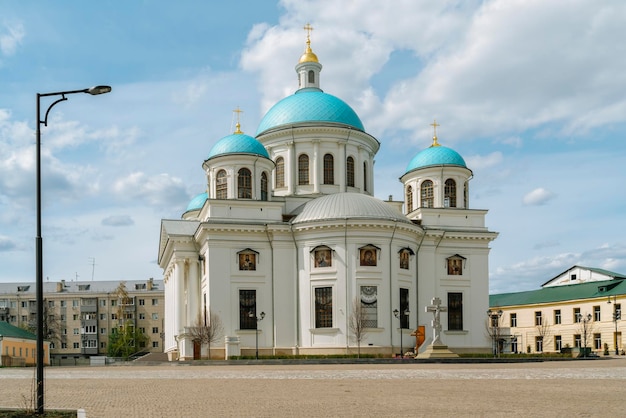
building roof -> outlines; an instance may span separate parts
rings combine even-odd
[[[15,326],[3,321],[0,321],[0,337],[7,337],[18,338],[23,339],[36,340],[36,335],[30,332]]]
[[[449,165],[467,168],[465,161],[457,152],[447,147],[437,145],[433,145],[414,156],[407,166],[406,173],[416,169],[432,166]]]
[[[563,276],[569,272],[577,268],[579,269],[586,270],[614,279],[626,279],[626,275],[603,269],[597,268],[575,265],[560,273],[549,280],[542,284],[542,287],[546,286],[550,284]]]
[[[189,203],[187,207],[186,211],[198,210],[202,208],[207,200],[209,195],[205,192],[195,196]]]
[[[589,282],[583,283],[542,288],[537,290],[490,295],[489,300],[490,307],[498,307],[522,305],[528,305],[588,299],[599,298],[617,295],[622,295],[626,294],[626,281],[620,279],[612,280]]]
[[[253,137],[242,133],[234,133],[220,139],[212,148],[209,153],[207,160],[211,159],[218,156],[230,154],[249,154],[261,156],[269,159],[269,154],[263,145]]]
[[[121,281],[125,282],[127,290],[131,292],[138,290],[147,291],[147,285],[145,289],[136,289],[136,286],[141,287],[146,284],[148,280],[126,280],[104,281],[66,281],[64,280],[60,282],[52,281],[43,283],[43,288],[44,294],[75,293],[83,293],[87,294],[94,293],[110,293],[115,292]],[[34,282],[14,282],[12,283],[0,283],[0,299],[5,295],[27,295],[34,299],[36,295],[36,287]],[[153,286],[152,291],[164,291],[163,280],[152,280]],[[61,283],[63,287],[60,293],[57,287]]]
[[[292,124],[296,123],[311,122],[325,122],[341,124],[357,129],[361,131],[365,131],[364,127],[360,119],[356,113],[350,106],[340,99],[332,95],[328,94],[317,88],[304,88],[299,90],[294,94],[283,99],[274,105],[264,116],[257,130],[257,136],[270,129]]]
[[[340,219],[362,219],[385,220],[397,221],[411,224],[412,222],[404,215],[390,205],[374,197],[368,195],[356,193],[346,193],[344,192],[323,196],[310,201],[296,209],[297,217],[291,222],[294,224],[309,222],[324,221]]]

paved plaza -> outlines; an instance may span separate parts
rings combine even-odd
[[[83,408],[88,417],[401,417],[413,416],[446,417],[452,416],[613,417],[626,415],[626,358],[604,359],[583,361],[557,361],[530,363],[448,364],[424,363],[394,364],[306,365],[188,365],[170,364],[143,366],[57,367],[45,368],[46,408]],[[0,372],[0,407],[23,408],[30,394],[34,375],[34,368],[2,368]]]

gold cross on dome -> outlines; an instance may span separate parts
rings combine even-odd
[[[241,109],[240,111],[239,105],[237,108],[232,111],[237,114],[237,118],[236,129],[234,133],[238,134],[242,134],[243,133],[240,129],[240,114],[244,112]]]
[[[434,119],[433,123],[429,125],[432,126],[433,126],[434,131],[433,142],[432,146],[439,146],[438,142],[437,141],[437,127],[441,125],[437,124],[436,119]]]
[[[303,28],[306,32],[307,30],[307,39],[311,38],[310,37],[311,31],[313,31],[314,28],[309,24],[311,23],[306,23],[306,24]]]

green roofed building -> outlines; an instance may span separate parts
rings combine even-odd
[[[36,364],[36,335],[21,328],[12,325],[6,322],[0,321],[0,366],[22,366],[26,365],[31,366]],[[49,366],[50,362],[49,343],[44,341],[44,364]]]
[[[559,352],[566,348],[586,347],[598,354],[623,354],[624,345],[622,335],[621,302],[626,299],[626,275],[602,269],[579,266],[574,266],[545,282],[539,290],[490,295],[490,308],[487,328],[492,339],[494,352]]]

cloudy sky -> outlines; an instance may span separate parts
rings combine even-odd
[[[322,89],[345,100],[357,111],[367,130],[383,143],[376,159],[376,197],[402,199],[402,187],[398,180],[413,155],[431,144],[433,118],[437,118],[439,143],[458,150],[475,174],[470,184],[470,207],[489,210],[487,225],[501,236],[493,242],[490,260],[491,293],[533,289],[576,263],[626,273],[626,140],[626,4],[621,0],[364,1],[350,0],[236,0],[217,2],[147,0],[128,2],[105,0],[97,2],[3,0],[0,4],[0,282],[34,280],[36,94],[79,89],[101,84],[112,85],[112,93],[100,96],[76,94],[54,107],[42,132],[44,277],[50,280],[128,280],[162,276],[156,262],[161,218],[179,219],[191,197],[205,190],[202,162],[215,142],[234,130],[233,109],[241,107],[243,132],[253,135],[262,116],[273,103],[294,92],[298,85],[294,67],[305,46],[304,23],[312,23],[312,47],[323,65]],[[44,110],[54,99],[41,99]]]

